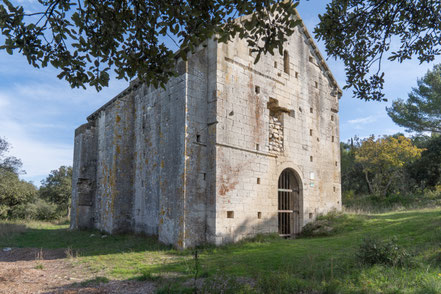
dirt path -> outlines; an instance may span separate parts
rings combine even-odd
[[[92,274],[89,270],[67,258],[64,249],[49,250],[45,250],[30,248],[13,248],[9,251],[5,251],[0,247],[0,294],[31,293],[67,293],[71,294],[76,293],[153,293],[156,286],[150,282],[126,281],[110,281],[107,283],[84,283],[97,277],[96,274]]]

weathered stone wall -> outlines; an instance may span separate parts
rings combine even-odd
[[[216,61],[217,42],[209,41],[206,48],[202,48],[188,59],[188,90],[186,116],[186,153],[187,157],[185,171],[185,246],[189,247],[212,241],[215,234],[215,178],[216,174],[215,163],[216,97]]]
[[[278,202],[277,185],[279,176],[286,167],[292,169],[301,183],[300,192],[300,212],[297,230],[318,215],[341,207],[339,138],[338,121],[338,104],[337,87],[315,49],[313,42],[303,28],[299,27],[285,45],[289,58],[277,54],[262,56],[258,64],[254,64],[254,57],[250,55],[249,49],[244,41],[237,39],[227,45],[221,44],[218,50],[217,79],[218,84],[217,105],[217,173],[216,189],[217,193],[216,210],[216,244],[233,241],[261,232],[278,232]],[[284,60],[289,59],[289,72],[285,72]],[[274,135],[276,130],[280,140],[276,140]],[[278,125],[271,117],[277,117]]]
[[[209,48],[202,48],[187,61],[177,64],[179,77],[170,79],[165,89],[149,87],[135,83],[88,118],[90,122],[76,131],[75,142],[72,223],[73,228],[92,227],[111,233],[130,231],[154,235],[158,235],[160,241],[180,247],[187,247],[207,242],[207,236],[214,235],[215,191],[214,187],[215,167],[214,153],[215,105],[216,71],[216,42],[209,42]],[[94,202],[85,209],[79,203],[79,193],[85,183],[83,174],[87,174],[92,184],[88,192]]]
[[[183,212],[185,153],[185,111],[187,90],[186,73],[186,64],[180,64],[180,77],[170,80],[166,89],[141,86],[135,93],[135,133],[134,168],[135,178],[133,183],[134,189],[134,203],[132,211],[132,226],[136,232],[158,235],[160,241],[169,244],[177,244],[181,237],[183,226],[182,222]]]
[[[93,119],[96,125],[97,147],[97,178],[95,228],[112,233],[130,231],[130,219],[133,200],[133,159],[134,155],[133,140],[134,105],[133,98],[133,90],[126,95],[116,100],[95,115]]]
[[[73,166],[72,197],[71,222],[71,228],[92,228],[95,220],[94,218],[95,206],[96,172],[97,150],[95,126],[91,123],[87,123],[78,128],[75,133]]]

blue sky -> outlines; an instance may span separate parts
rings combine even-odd
[[[1,50],[0,55],[0,136],[5,138],[13,145],[10,154],[22,159],[26,173],[21,177],[38,185],[42,179],[46,177],[50,171],[62,165],[71,165],[73,154],[73,138],[75,128],[86,122],[87,116],[126,87],[128,83],[123,80],[112,80],[107,88],[98,93],[93,89],[71,89],[67,83],[56,78],[57,71],[51,68],[41,69],[35,69],[28,64],[24,57],[17,54],[10,56]],[[404,130],[393,123],[386,113],[385,107],[390,105],[392,99],[407,97],[407,93],[415,86],[417,78],[421,77],[437,62],[441,62],[440,57],[434,63],[420,65],[415,59],[402,64],[387,62],[383,65],[386,73],[385,93],[390,102],[365,102],[352,98],[351,90],[345,91],[340,102],[340,131],[341,141],[346,141],[355,135],[365,137],[371,134],[379,135],[396,133]],[[318,14],[323,13],[327,1],[302,1],[298,8],[300,14],[311,33],[318,20]],[[345,79],[343,64],[340,60],[335,61],[330,59],[328,63],[339,84],[343,88]],[[323,45],[318,43],[323,55],[326,56]],[[20,0],[23,2],[32,5],[33,0]]]

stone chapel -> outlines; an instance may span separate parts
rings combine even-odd
[[[125,90],[89,116],[86,123],[75,131],[71,228],[95,228],[109,233],[132,232],[158,236],[159,241],[181,248],[191,247],[203,243],[225,244],[261,233],[277,233],[284,237],[293,236],[317,216],[341,208],[340,150],[339,143],[339,102],[342,92],[304,24],[296,27],[295,32],[286,43],[283,55],[264,55],[256,65],[246,42],[238,38],[226,44],[210,40],[186,61],[177,62],[178,77],[171,78],[165,89],[150,87],[135,81]]]

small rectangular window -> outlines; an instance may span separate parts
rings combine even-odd
[[[255,93],[258,94],[260,93],[260,86],[255,86]]]
[[[313,136],[313,131],[314,130],[310,129],[310,136]]]
[[[332,136],[332,142],[334,142],[334,136]]]
[[[256,149],[258,152],[260,148],[259,144],[256,144]]]
[[[313,218],[313,214],[311,213],[309,213],[309,219],[312,219]]]
[[[201,141],[201,137],[198,133],[196,136],[196,142],[200,143]]]
[[[287,74],[291,73],[290,72],[290,62],[288,50],[287,52],[285,49],[284,54],[284,72]]]
[[[299,73],[297,72],[295,72],[295,78],[298,79],[299,77]]]
[[[310,113],[313,113],[313,108],[310,108]]]
[[[318,88],[318,83],[319,82],[315,81],[315,88]]]
[[[310,162],[313,162],[313,156],[310,156]]]
[[[260,213],[259,211],[257,214],[258,219],[261,219],[262,215],[261,211]]]
[[[234,218],[234,211],[227,211],[227,218]]]
[[[206,173],[203,173],[203,179],[205,182],[206,178]]]
[[[277,68],[277,62],[274,62],[274,68]]]
[[[257,178],[257,184],[260,184],[261,182],[260,178]]]
[[[334,185],[333,190],[335,193],[336,191],[336,187]]]
[[[335,116],[331,115],[331,121],[334,121],[334,117]]]
[[[338,162],[336,160],[335,162],[335,166],[338,166]]]

